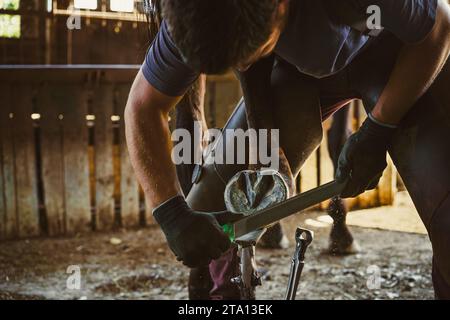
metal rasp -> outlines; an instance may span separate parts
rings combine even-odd
[[[332,198],[341,194],[347,182],[339,183],[334,181],[298,195],[287,200],[262,210],[244,218],[238,221],[233,225],[234,237],[237,239],[251,232],[268,226],[276,222],[310,207]]]

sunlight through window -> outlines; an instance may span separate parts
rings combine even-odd
[[[7,38],[20,38],[21,32],[21,17],[18,15],[12,15],[0,14],[0,37]]]
[[[111,11],[122,12],[133,12],[134,10],[134,0],[110,0],[110,7]]]
[[[17,10],[19,9],[19,5],[20,1],[18,0],[0,0],[0,9],[7,10]]]

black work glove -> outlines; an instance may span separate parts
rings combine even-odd
[[[339,182],[344,182],[348,179],[347,185],[341,195],[344,198],[356,197],[367,190],[371,190],[376,188],[383,173],[387,165],[386,159],[388,147],[396,130],[396,127],[390,127],[376,123],[370,115],[358,131],[349,138],[342,149],[338,162],[338,167],[336,173],[336,180]]]
[[[191,268],[199,267],[207,265],[214,259],[218,258],[230,248],[231,243],[228,237],[222,230],[219,223],[224,224],[236,220],[242,216],[232,214],[227,212],[209,213],[196,212],[190,208],[182,196],[177,196],[164,203],[152,212],[156,220],[161,227],[167,239],[169,246],[179,261]]]

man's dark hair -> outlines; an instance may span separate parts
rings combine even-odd
[[[277,6],[278,0],[162,0],[162,14],[167,24],[170,35],[186,63],[197,71],[208,74],[218,74],[223,73],[238,63],[246,60],[262,45],[267,41],[272,31],[275,10]]]

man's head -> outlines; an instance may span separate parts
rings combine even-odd
[[[260,58],[269,55],[273,50],[276,44],[287,17],[288,0],[162,0],[162,14],[168,26],[169,31],[185,62],[199,72],[210,74],[217,74],[225,72],[230,68],[237,68],[243,71]]]

